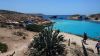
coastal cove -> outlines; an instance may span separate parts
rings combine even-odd
[[[99,40],[100,40],[100,23],[96,23],[83,20],[82,21],[78,20],[64,20],[59,19],[55,20],[52,20],[52,22],[55,22],[54,26],[54,30],[55,30],[59,29],[61,32],[70,33],[75,35],[82,36],[84,32],[87,33],[87,34],[90,39]]]
[[[100,0],[61,0],[1,0],[0,3],[0,56],[100,56]]]

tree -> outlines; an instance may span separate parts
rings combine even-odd
[[[29,47],[30,52],[29,56],[64,56],[64,44],[61,43],[64,41],[63,37],[64,39],[63,35],[59,35],[60,31],[59,30],[53,31],[52,27],[47,27],[49,28],[45,28],[42,32],[40,32],[38,36],[35,36],[33,41],[32,42]]]

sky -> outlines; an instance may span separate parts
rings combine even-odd
[[[100,13],[100,0],[0,0],[0,9],[7,10],[15,11],[27,13],[40,13],[50,15],[65,15],[78,14],[82,14],[86,15]]]

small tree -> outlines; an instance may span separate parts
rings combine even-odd
[[[62,44],[62,43],[64,39],[62,38],[64,38],[63,35],[59,35],[60,30],[59,32],[59,30],[54,31],[53,32],[52,27],[49,27],[45,29],[41,32],[40,32],[38,36],[34,37],[34,39],[30,45],[29,47],[30,51],[30,52],[29,56],[60,56],[58,55],[63,56],[65,55],[63,55],[64,49],[64,48]]]

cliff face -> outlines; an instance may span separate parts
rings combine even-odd
[[[85,15],[81,15],[75,14],[77,15],[70,15],[69,19],[74,20],[80,20],[85,19],[86,16]]]
[[[42,17],[39,16],[34,14],[27,14],[18,12],[5,10],[0,10],[0,21],[5,21],[9,20],[16,21],[21,21],[29,19],[36,20],[43,21]]]
[[[79,15],[75,14],[77,15],[71,15],[69,19],[76,20],[81,20],[79,19],[88,20],[100,20],[100,14],[92,14],[88,16],[84,15]]]

